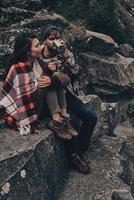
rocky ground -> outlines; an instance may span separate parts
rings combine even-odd
[[[68,200],[66,199],[75,200],[84,200],[82,199],[89,200],[109,200],[114,199],[112,200],[118,199],[125,200],[123,199],[132,200],[133,198],[130,191],[130,187],[126,184],[119,178],[123,171],[121,164],[122,157],[120,153],[124,139],[118,138],[102,137],[98,142],[98,147],[96,144],[92,144],[92,146],[89,150],[88,159],[90,159],[91,163],[91,174],[87,175],[83,175],[73,171],[70,171],[68,176],[64,179],[64,183],[58,192],[58,194],[60,194],[57,199],[62,200]],[[120,196],[120,198],[116,198],[115,196]]]
[[[115,135],[119,135],[116,137],[112,137],[104,136],[97,141],[97,143],[93,143],[89,149],[87,157],[91,162],[90,167],[91,165],[91,174],[87,175],[83,175],[74,171],[70,171],[68,176],[64,177],[62,185],[58,189],[55,197],[59,200],[68,200],[66,199],[75,200],[130,200],[134,200],[133,181],[133,169],[132,169],[134,165],[133,160],[133,149],[132,145],[134,141],[134,128],[128,125],[124,127],[124,123],[119,125],[114,132]],[[131,153],[131,160],[130,157],[130,151]],[[131,172],[129,171],[131,167]],[[131,145],[130,143],[131,140]]]

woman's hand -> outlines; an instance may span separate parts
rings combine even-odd
[[[41,76],[38,80],[38,86],[39,88],[43,88],[51,85],[51,80],[49,76]]]

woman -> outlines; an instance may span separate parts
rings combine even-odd
[[[35,35],[28,33],[19,33],[15,40],[14,50],[10,60],[10,63],[4,79],[3,85],[0,92],[0,106],[4,107],[5,109],[3,113],[3,117],[6,121],[10,128],[14,128],[15,130],[19,130],[20,134],[22,135],[26,135],[30,133],[39,133],[37,126],[37,117],[36,100],[37,84],[34,78],[33,69],[33,63],[35,58],[38,57],[41,52],[41,48],[39,42],[39,41]]]

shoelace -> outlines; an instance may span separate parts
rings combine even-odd
[[[75,154],[73,157],[75,160],[83,165],[85,165],[84,161],[78,156],[80,155]]]
[[[22,136],[30,134],[31,131],[30,130],[31,126],[29,125],[23,125],[25,126],[20,126],[19,131],[20,135],[22,135]]]

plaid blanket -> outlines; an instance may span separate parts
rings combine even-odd
[[[35,123],[37,119],[36,102],[36,97],[37,85],[34,79],[34,76],[32,66],[30,62],[23,63],[21,62],[16,64],[12,65],[4,82],[0,92],[0,106],[2,106],[6,109],[6,113],[4,114],[3,118],[5,118],[7,122],[11,127],[18,128],[27,125]]]

